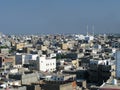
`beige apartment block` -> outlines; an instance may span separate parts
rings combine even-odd
[[[68,44],[67,43],[63,43],[62,45],[61,43],[61,49],[66,50],[68,49]]]
[[[16,43],[16,50],[23,49],[25,47],[25,43]]]

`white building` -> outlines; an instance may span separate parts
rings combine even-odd
[[[87,42],[94,40],[94,36],[90,35],[86,35],[85,38],[85,40],[89,41]]]
[[[50,56],[50,58],[52,58],[56,57],[56,54],[55,53],[51,53]]]
[[[111,65],[112,63],[110,59],[100,60],[96,60],[90,59],[90,64],[103,65]]]
[[[41,71],[47,72],[51,72],[56,70],[56,59],[47,58],[46,56],[40,56],[42,57],[38,57],[37,60],[37,69]]]
[[[70,79],[75,80],[76,76],[75,74],[70,75],[68,74],[61,74],[60,73],[53,75],[49,75],[45,76],[45,80],[52,81],[66,81]]]
[[[84,40],[85,38],[85,36],[83,35],[75,35],[75,39],[78,40]]]
[[[78,40],[85,40],[89,41],[94,40],[94,36],[92,35],[87,35],[89,34],[85,35],[75,35],[75,39]]]

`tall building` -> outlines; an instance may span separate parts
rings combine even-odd
[[[116,77],[119,78],[120,78],[120,51],[117,51],[116,54]]]

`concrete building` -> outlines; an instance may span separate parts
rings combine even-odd
[[[109,79],[110,75],[111,76],[115,77],[115,69],[116,69],[114,64],[109,64],[111,63],[106,60],[104,60],[100,61],[102,60],[95,61],[97,60],[90,62],[90,66],[88,71],[89,75],[89,81],[93,83],[93,82],[96,83],[101,84]]]
[[[20,80],[22,86],[23,85],[30,85],[30,84],[38,81],[39,79],[38,73],[26,72],[22,72],[24,73],[19,73],[11,74],[13,73],[9,74],[9,78],[12,79],[16,80]]]
[[[0,53],[5,54],[9,54],[9,49],[7,48],[1,48],[0,51]]]
[[[56,81],[45,81],[42,85],[41,83],[36,83],[34,85],[41,85],[39,86],[40,87],[40,89],[37,89],[37,90],[84,90],[79,88],[79,87],[77,87],[77,85],[75,81],[71,81],[71,82],[63,82],[63,81],[61,82],[61,81],[57,82]],[[36,90],[35,88],[33,89],[32,90]],[[30,90],[31,90],[31,89]]]
[[[21,65],[25,64],[29,64],[29,60],[37,60],[38,55],[36,54],[16,54],[15,59],[16,57],[16,64],[23,64]]]
[[[43,56],[37,58],[37,62],[36,65],[37,63],[36,67],[37,65],[37,70],[47,72],[45,71],[51,72],[56,70],[56,59],[47,58],[44,54]]]
[[[109,77],[111,78],[106,81],[108,82],[103,83],[99,88],[98,90],[120,90],[120,80],[118,80],[112,77]]]
[[[57,81],[55,82],[60,81],[72,81],[76,80],[76,75],[75,74],[69,75],[70,74],[65,74],[57,73],[59,74],[51,75],[47,75],[45,78],[46,81]]]
[[[27,90],[26,86],[9,86],[11,87],[1,88],[0,89],[1,90]]]
[[[29,73],[31,74],[27,73],[29,74],[23,74],[21,78],[21,84],[26,85],[26,84],[30,84],[34,82],[37,82],[39,78],[38,74],[36,73]]]

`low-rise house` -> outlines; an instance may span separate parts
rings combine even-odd
[[[14,58],[8,56],[2,55],[0,57],[0,67],[9,67],[14,66],[15,63]]]

